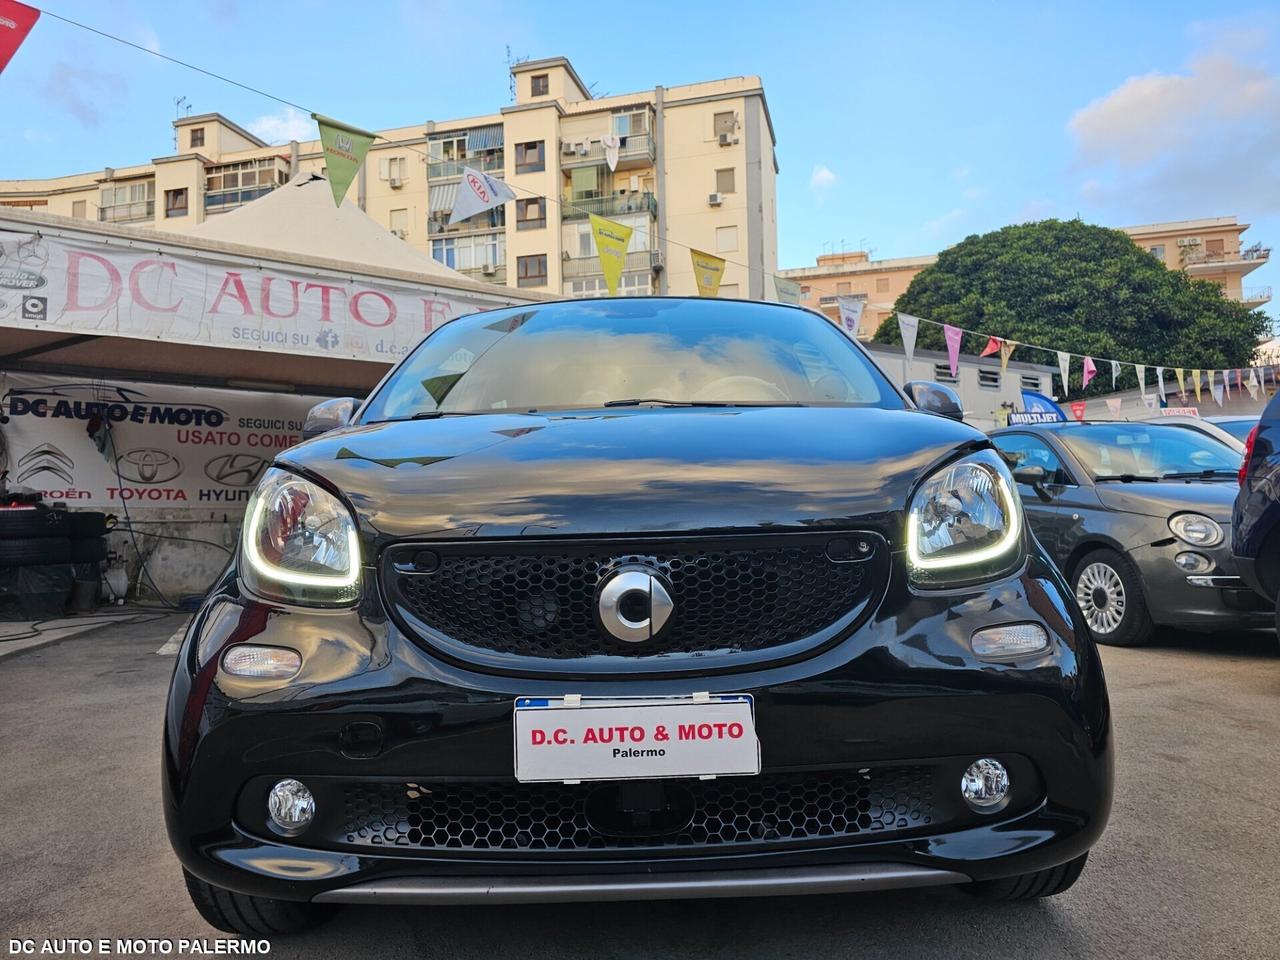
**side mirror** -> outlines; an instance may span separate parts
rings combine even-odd
[[[1052,498],[1045,487],[1048,476],[1047,472],[1042,466],[1034,465],[1024,465],[1013,470],[1013,477],[1016,483],[1032,487],[1038,498],[1044,502],[1049,502]]]
[[[350,396],[324,401],[315,405],[309,410],[305,420],[302,434],[304,441],[346,425],[352,419],[358,401]]]
[[[949,387],[933,381],[909,381],[904,386],[904,390],[918,409],[933,413],[963,422],[963,406],[957,393]]]

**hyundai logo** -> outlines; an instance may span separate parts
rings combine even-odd
[[[212,458],[205,463],[204,471],[207,477],[217,483],[229,486],[247,487],[255,484],[269,461],[263,457],[251,454],[239,453],[227,453]]]
[[[166,483],[176,478],[182,471],[182,463],[177,457],[165,450],[154,448],[135,448],[120,455],[117,459],[117,468],[122,477],[133,482],[148,484]]]
[[[604,630],[617,639],[627,643],[639,643],[647,641],[658,634],[667,623],[674,609],[674,604],[666,587],[654,571],[642,566],[629,566],[617,569],[602,582],[597,596],[597,612],[599,623]]]

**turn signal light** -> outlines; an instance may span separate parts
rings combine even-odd
[[[298,673],[301,667],[301,655],[292,649],[271,646],[250,644],[238,644],[229,648],[222,658],[222,667],[225,672],[235,676],[252,678],[289,679]]]
[[[1001,660],[1038,653],[1048,649],[1049,639],[1046,629],[1035,623],[1020,623],[984,628],[975,632],[971,638],[971,648],[979,658],[991,660]]]

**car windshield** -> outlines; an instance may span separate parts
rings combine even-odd
[[[743,406],[872,406],[902,408],[906,405],[868,358],[830,322],[805,310],[757,303],[640,298],[537,305],[472,315],[448,323],[428,337],[386,380],[360,419],[365,422],[479,412],[594,408],[636,405]]]
[[[1057,435],[1093,475],[1095,480],[1170,479],[1234,479],[1241,462],[1240,454],[1202,433],[1169,425],[1134,423],[1099,423],[1065,428]]]
[[[1240,418],[1236,419],[1211,420],[1214,424],[1243,442],[1247,439],[1248,434],[1259,421],[1254,418]]]

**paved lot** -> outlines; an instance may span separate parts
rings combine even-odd
[[[347,909],[318,933],[274,943],[273,957],[488,957],[529,953],[571,957],[777,957],[1256,958],[1280,957],[1280,650],[1271,635],[1169,635],[1152,649],[1104,651],[1114,710],[1119,756],[1117,796],[1112,821],[1080,883],[1050,903],[990,906],[948,889],[832,897],[595,906]],[[145,624],[114,625],[0,662],[0,948],[12,937],[213,937],[188,903],[164,835],[158,795],[161,704],[173,658],[154,654],[181,621],[168,616]]]

